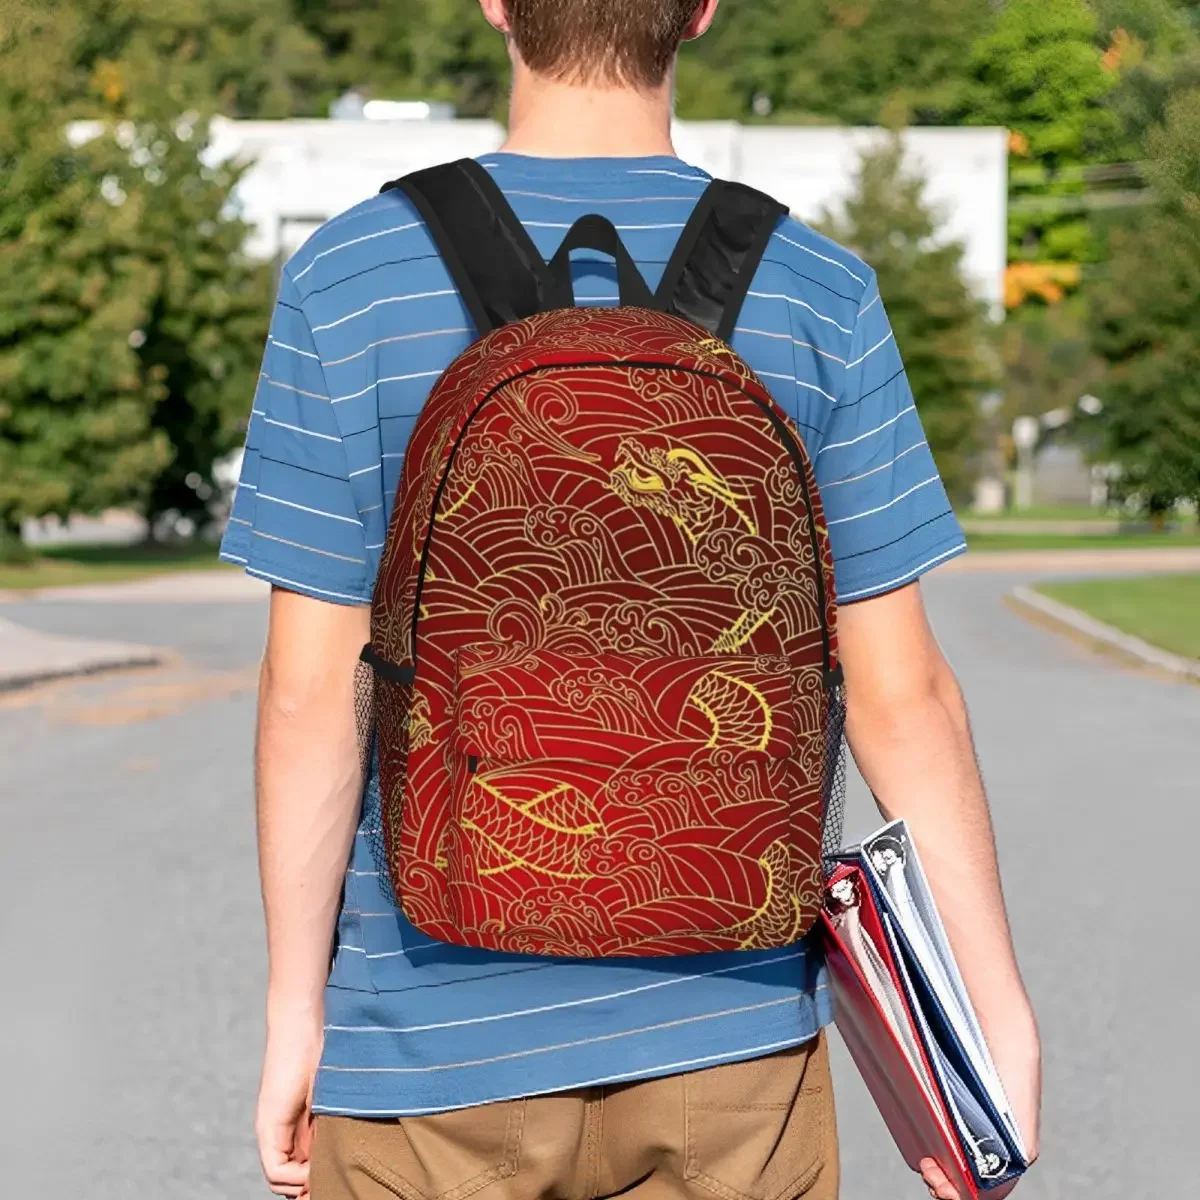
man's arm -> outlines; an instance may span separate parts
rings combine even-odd
[[[840,608],[839,641],[846,680],[848,739],[858,767],[887,819],[904,818],[913,833],[962,973],[1031,1156],[1037,1153],[1040,1094],[1040,1050],[1035,1020],[1017,966],[1003,900],[990,815],[977,762],[963,695],[929,627],[918,583],[887,594]],[[953,1197],[952,1189],[935,1193]]]
[[[275,1193],[292,1197],[306,1194],[310,1137],[310,1094],[323,1040],[323,992],[327,979],[340,897],[359,812],[362,782],[355,721],[354,679],[357,656],[370,632],[367,606],[341,606],[276,588],[272,593],[267,648],[261,672],[256,760],[259,857],[268,946],[267,1042],[257,1116],[257,1132],[264,1170]]]

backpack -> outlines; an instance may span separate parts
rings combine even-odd
[[[653,296],[611,222],[595,214],[578,220],[547,264],[485,168],[467,159],[389,183],[409,198],[427,226],[481,337],[437,381],[411,433],[373,597],[368,664],[380,819],[371,832],[381,873],[410,922],[435,940],[496,951],[574,957],[672,955],[785,946],[804,937],[822,901],[823,859],[840,841],[843,705],[832,554],[810,461],[799,431],[729,343],[740,308],[784,206],[745,186],[715,180],[699,202]],[[620,307],[574,307],[569,253],[585,246],[616,259]]]

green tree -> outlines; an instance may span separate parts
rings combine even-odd
[[[951,115],[968,123],[1002,125],[1013,131],[1015,156],[1029,161],[1012,169],[1013,201],[1010,207],[1010,259],[1087,262],[1097,257],[1085,204],[1086,180],[1080,168],[1084,163],[1111,161],[1121,151],[1120,126],[1107,101],[1117,81],[1116,66],[1104,58],[1103,38],[1096,12],[1085,0],[1009,0],[997,12],[987,32],[976,41],[968,61],[970,80],[962,107]]]
[[[965,63],[974,41],[985,32],[990,16],[986,5],[955,0],[725,0],[711,34],[683,52],[685,66],[693,57],[715,76],[720,93],[737,97],[737,107],[719,115],[735,119],[769,115],[779,121],[899,126],[907,123],[944,124],[947,113],[960,105]],[[685,106],[680,115],[693,115]]]
[[[270,309],[274,273],[267,264],[249,259],[242,248],[250,229],[229,210],[230,197],[241,171],[234,163],[207,165],[200,158],[206,139],[206,123],[186,116],[173,121],[149,120],[117,126],[116,131],[141,177],[134,182],[144,196],[139,233],[139,250],[154,270],[155,292],[144,322],[133,338],[142,368],[159,385],[160,397],[152,412],[152,428],[166,437],[172,458],[154,477],[144,510],[152,518],[171,509],[201,523],[216,487],[212,475],[214,462],[238,446],[244,435],[246,398],[254,392]]]
[[[503,117],[508,90],[509,63],[504,41],[485,21],[476,0],[294,0],[300,19],[322,41],[330,57],[330,72],[336,91],[352,87],[374,97],[444,100],[454,103],[461,117]]]
[[[324,115],[319,106],[329,87],[323,46],[294,16],[290,0],[170,0],[51,0],[78,16],[80,36],[73,42],[80,78],[94,83],[101,97],[111,105],[137,105],[143,87],[152,97],[166,92],[181,107],[200,107],[234,117],[279,118],[293,116]]]
[[[839,214],[825,214],[823,231],[854,250],[874,268],[934,455],[952,498],[963,500],[969,492],[979,440],[979,400],[995,381],[991,330],[982,304],[971,293],[962,275],[963,246],[939,239],[937,217],[925,201],[923,178],[905,168],[901,143],[894,141],[863,157],[853,193]]]
[[[240,252],[246,228],[228,209],[236,170],[203,163],[204,122],[178,113],[169,97],[158,97],[159,118],[147,115],[155,106],[146,87],[138,88],[137,120],[111,112],[128,106],[122,93],[86,101],[78,43],[89,31],[76,12],[27,9],[21,24],[0,33],[0,370],[0,522],[10,545],[23,517],[97,510],[112,505],[133,505],[152,515],[166,507],[200,511],[214,456],[234,446],[264,335],[270,273]],[[96,68],[107,87],[114,77],[111,62]],[[70,123],[82,111],[92,120]]]
[[[1092,295],[1092,325],[1095,349],[1109,364],[1102,417],[1107,453],[1122,469],[1117,490],[1153,514],[1164,513],[1181,500],[1200,501],[1200,88],[1179,95],[1168,107],[1166,123],[1149,136],[1147,174],[1161,202],[1132,227],[1113,232],[1109,270]]]
[[[23,517],[93,510],[147,496],[151,480],[170,460],[166,435],[152,427],[151,414],[162,387],[142,366],[128,339],[146,320],[156,292],[155,269],[138,253],[143,197],[125,191],[129,156],[109,138],[98,138],[73,147],[63,133],[69,112],[62,102],[62,82],[71,76],[70,46],[79,26],[67,13],[29,7],[0,29],[0,539],[0,552],[12,553]]]

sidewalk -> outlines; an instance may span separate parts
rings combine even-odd
[[[24,591],[0,590],[0,604],[16,602],[129,603],[212,603],[258,601],[265,599],[270,588],[267,584],[240,571],[179,571],[133,580],[56,587]]]
[[[117,669],[156,665],[167,657],[167,652],[151,647],[55,636],[32,630],[0,618],[0,692],[54,679]]]
[[[1032,550],[1028,551],[974,550],[938,568],[942,571],[1021,573],[1044,575],[1075,574],[1114,575],[1129,573],[1151,573],[1200,572],[1200,547],[1150,547]]]

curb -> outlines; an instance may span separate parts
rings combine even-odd
[[[1167,672],[1180,678],[1200,683],[1200,663],[1171,653],[1104,623],[1079,610],[1040,594],[1027,587],[1018,587],[1009,594],[1017,605],[1031,610],[1068,630],[1121,652],[1150,667]]]
[[[90,641],[46,634],[0,619],[0,694],[56,680],[159,665],[170,657],[169,651],[146,646]]]

